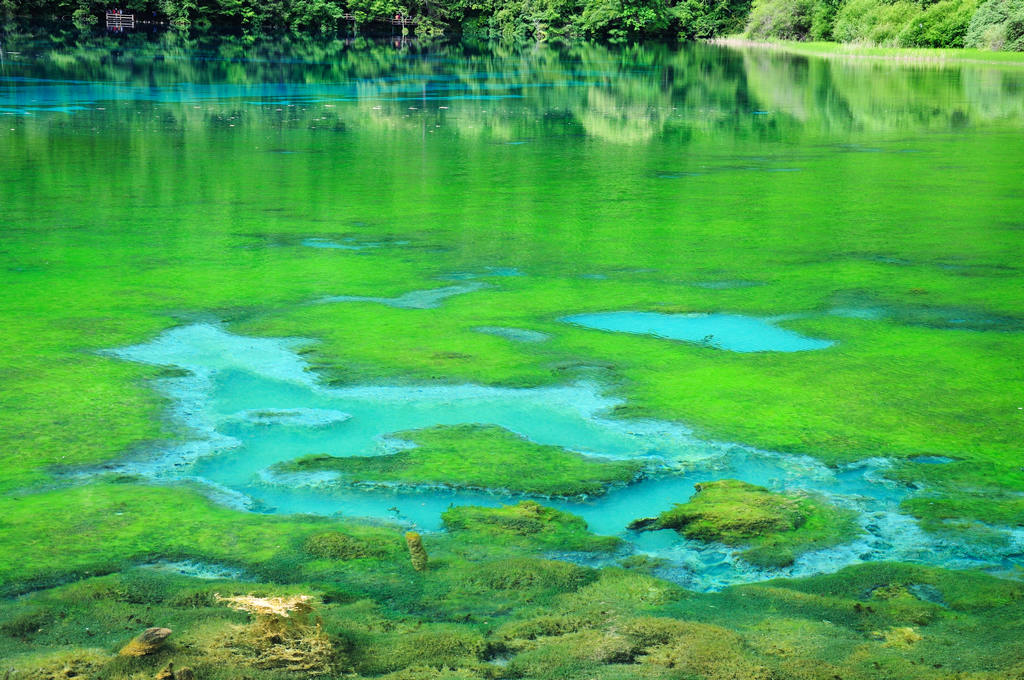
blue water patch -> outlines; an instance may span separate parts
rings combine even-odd
[[[473,331],[496,336],[520,342],[524,342],[533,343],[546,341],[550,338],[549,334],[538,331],[527,329],[511,327],[489,326],[473,327]]]
[[[438,277],[445,280],[470,280],[487,277],[516,277],[525,276],[522,271],[514,267],[506,267],[488,266],[484,268],[483,272],[463,271],[454,272]]]
[[[481,282],[470,282],[462,284],[433,289],[412,291],[403,295],[391,298],[368,296],[354,296],[348,295],[325,297],[317,301],[320,303],[351,302],[372,302],[398,308],[415,309],[431,309],[439,307],[447,298],[479,290],[488,285]]]
[[[946,464],[954,462],[954,459],[945,456],[929,455],[920,455],[911,457],[910,460],[916,463],[927,464]]]
[[[692,286],[710,290],[727,290],[752,287],[763,285],[761,282],[748,280],[713,280],[709,281],[702,281],[693,283]]]
[[[807,337],[774,325],[770,319],[731,314],[667,314],[651,312],[618,311],[574,315],[562,318],[566,322],[598,330],[647,335],[663,338],[698,343],[721,349],[738,352],[782,351],[791,352],[824,349],[833,345],[832,341]]]
[[[31,80],[0,76],[0,110],[21,115],[29,115],[33,112],[71,112],[85,110],[101,102],[140,102],[201,104],[238,100],[257,106],[275,105],[282,106],[319,104],[325,102],[394,102],[430,100],[491,101],[523,98],[521,83],[505,83],[471,84],[447,82],[396,82],[391,84],[362,80],[334,83],[300,83],[294,82],[234,84],[230,83],[193,84],[184,83],[155,87],[108,81],[74,81],[35,79]],[[466,92],[472,88],[486,90],[491,93]]]
[[[339,242],[321,238],[308,238],[301,241],[301,245],[314,248],[325,249],[352,250],[365,250],[363,249],[378,247],[380,243],[358,243],[351,239],[345,239],[346,242]]]
[[[839,307],[831,309],[828,313],[834,316],[864,320],[878,320],[884,318],[885,314],[883,309],[869,307]]]

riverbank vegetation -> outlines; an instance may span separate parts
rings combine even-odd
[[[386,29],[425,36],[456,33],[465,36],[546,39],[556,37],[592,37],[618,40],[643,37],[701,39],[741,34],[754,39],[808,40],[897,47],[960,48],[1024,51],[1024,2],[1020,0],[606,0],[445,0],[316,0],[261,2],[246,0],[219,3],[212,0],[124,0],[113,5],[154,22],[166,22],[179,27],[234,26],[250,32],[282,30],[331,34],[341,31]],[[11,13],[70,18],[82,26],[93,25],[112,4],[109,0],[0,0],[0,7]]]

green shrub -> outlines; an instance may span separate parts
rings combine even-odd
[[[1024,0],[985,0],[978,7],[970,21],[965,37],[965,46],[994,50],[1024,51]]]
[[[809,36],[811,40],[818,41],[833,40],[833,28],[836,15],[842,3],[842,0],[815,0],[812,9],[812,16],[811,27]]]
[[[833,30],[833,36],[837,41],[895,47],[899,45],[899,36],[904,27],[921,13],[919,5],[908,0],[898,0],[890,3],[883,0],[851,0],[839,8]]]
[[[750,12],[751,4],[750,0],[683,0],[674,4],[669,11],[681,28],[680,35],[685,38],[698,38],[703,39],[740,32]]]
[[[90,9],[81,7],[72,12],[72,20],[75,25],[79,27],[86,27],[94,25],[98,22],[98,15]]]
[[[789,40],[805,40],[811,31],[813,20],[814,0],[755,0],[746,29],[747,35],[754,38],[771,38]]]
[[[903,47],[926,47],[930,48],[949,47],[963,47],[969,24],[977,6],[977,0],[942,0],[925,9],[921,14],[910,21],[899,34],[899,44]]]

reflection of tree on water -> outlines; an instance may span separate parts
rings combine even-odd
[[[827,130],[869,130],[882,132],[896,130],[952,129],[969,120],[975,123],[1024,118],[1024,98],[1011,94],[1024,86],[1024,72],[972,65],[907,65],[873,62],[868,64],[852,61],[817,59],[749,49],[743,51],[743,67],[752,98],[766,108],[793,118],[801,124]]]
[[[250,37],[191,36],[170,31],[162,34],[84,39],[75,34],[54,35],[41,45],[29,34],[10,34],[7,50],[33,55],[33,72],[49,80],[43,101],[64,102],[92,109],[97,102],[135,96],[169,122],[182,126],[218,125],[232,116],[246,116],[249,124],[343,129],[354,124],[388,130],[417,129],[455,132],[501,142],[518,142],[576,125],[583,135],[617,143],[637,144],[665,134],[687,139],[730,130],[737,136],[793,136],[843,130],[935,129],[1024,116],[1024,102],[1015,94],[1024,84],[1024,73],[974,65],[928,67],[822,60],[759,51],[690,44],[674,49],[658,44],[617,48],[590,44],[533,46],[480,50],[472,43],[378,42],[361,39],[317,40],[292,36],[264,42]],[[107,125],[123,115],[125,124],[136,118],[128,111],[107,111]],[[15,101],[25,102],[28,89],[42,85],[20,84],[13,91]],[[163,88],[156,97],[137,95]]]

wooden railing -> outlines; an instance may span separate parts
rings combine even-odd
[[[385,21],[397,26],[412,26],[418,23],[415,19],[400,14],[399,16],[391,18]],[[353,13],[343,13],[342,19],[355,22],[356,18]]]
[[[126,14],[111,12],[106,12],[106,26],[109,28],[135,28],[135,16],[132,14]]]

